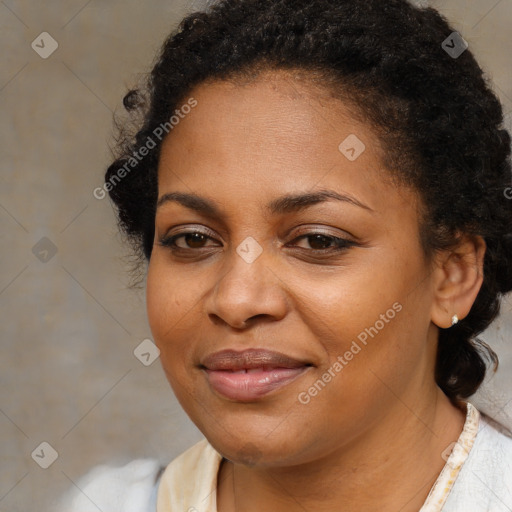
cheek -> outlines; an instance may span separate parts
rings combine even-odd
[[[194,303],[198,301],[194,294],[194,286],[184,286],[180,279],[176,278],[174,273],[168,271],[157,254],[150,262],[148,270],[146,292],[147,316],[154,339],[161,352],[161,358],[165,368],[168,361],[177,359],[168,357],[171,353],[176,356],[186,345],[180,342],[180,338],[187,335],[189,317],[194,315]]]
[[[341,355],[359,335],[364,339],[365,329],[373,327],[376,322],[379,331],[389,330],[388,325],[395,321],[395,317],[399,316],[393,306],[395,302],[402,300],[404,292],[401,279],[385,271],[385,266],[379,272],[374,265],[369,265],[356,271],[352,268],[340,269],[338,273],[312,283],[310,276],[305,276],[302,280],[295,277],[293,287],[295,297],[300,297],[296,304],[303,321],[313,332],[314,338],[318,339],[329,353],[337,351]],[[384,321],[379,316],[384,314]]]
[[[170,303],[172,299],[169,292],[170,288],[167,284],[166,275],[159,271],[159,267],[152,258],[148,270],[146,290],[146,303],[148,320],[156,343],[159,344],[167,322],[167,318],[172,315],[173,309]]]
[[[368,396],[367,387],[383,387],[380,378],[394,385],[411,378],[410,370],[425,358],[425,341],[429,323],[429,301],[428,280],[420,279],[424,272],[420,258],[408,258],[382,252],[374,259],[369,259],[366,264],[356,271],[346,271],[313,286],[305,277],[303,281],[296,281],[297,289],[302,289],[303,305],[297,305],[305,325],[309,326],[313,338],[318,340],[323,349],[324,358],[321,370],[326,372],[329,368],[337,376],[334,380],[345,390],[353,388]],[[332,367],[339,357],[343,358],[339,366]]]
[[[178,400],[186,411],[190,414],[189,406],[192,401],[193,392],[190,371],[183,362],[190,359],[190,344],[185,341],[190,338],[194,323],[197,327],[197,318],[194,320],[194,303],[197,303],[197,297],[194,297],[194,287],[184,286],[180,279],[176,278],[174,273],[168,271],[165,265],[156,254],[150,262],[148,270],[146,292],[147,316],[154,340],[160,351],[160,360],[167,378]]]

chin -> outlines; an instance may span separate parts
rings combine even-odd
[[[279,435],[267,433],[271,430],[267,429],[257,434],[241,431],[238,436],[230,435],[217,431],[212,435],[211,429],[202,432],[213,447],[225,458],[234,463],[248,466],[269,467],[277,467],[298,464],[297,460],[298,454],[302,451],[302,447],[290,441],[296,439],[300,439],[300,436],[291,434],[289,430],[285,433]]]

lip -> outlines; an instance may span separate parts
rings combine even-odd
[[[246,402],[255,401],[292,382],[311,367],[310,363],[296,359],[281,353],[262,349],[249,349],[243,351],[227,350],[220,351],[205,357],[200,366],[205,373],[212,389],[229,400]]]

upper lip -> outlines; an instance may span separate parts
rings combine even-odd
[[[263,349],[247,349],[242,351],[238,351],[231,349],[227,349],[209,355],[202,359],[200,366],[210,370],[232,370],[236,371],[244,369],[261,368],[297,368],[312,365],[309,363],[293,358],[282,353]]]

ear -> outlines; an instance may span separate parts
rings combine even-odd
[[[452,317],[456,314],[459,320],[467,316],[475,300],[483,282],[483,266],[486,244],[482,237],[463,235],[459,244],[454,248],[440,252],[435,256],[433,277],[434,295],[431,314],[432,322],[440,328],[449,328],[452,324]]]

